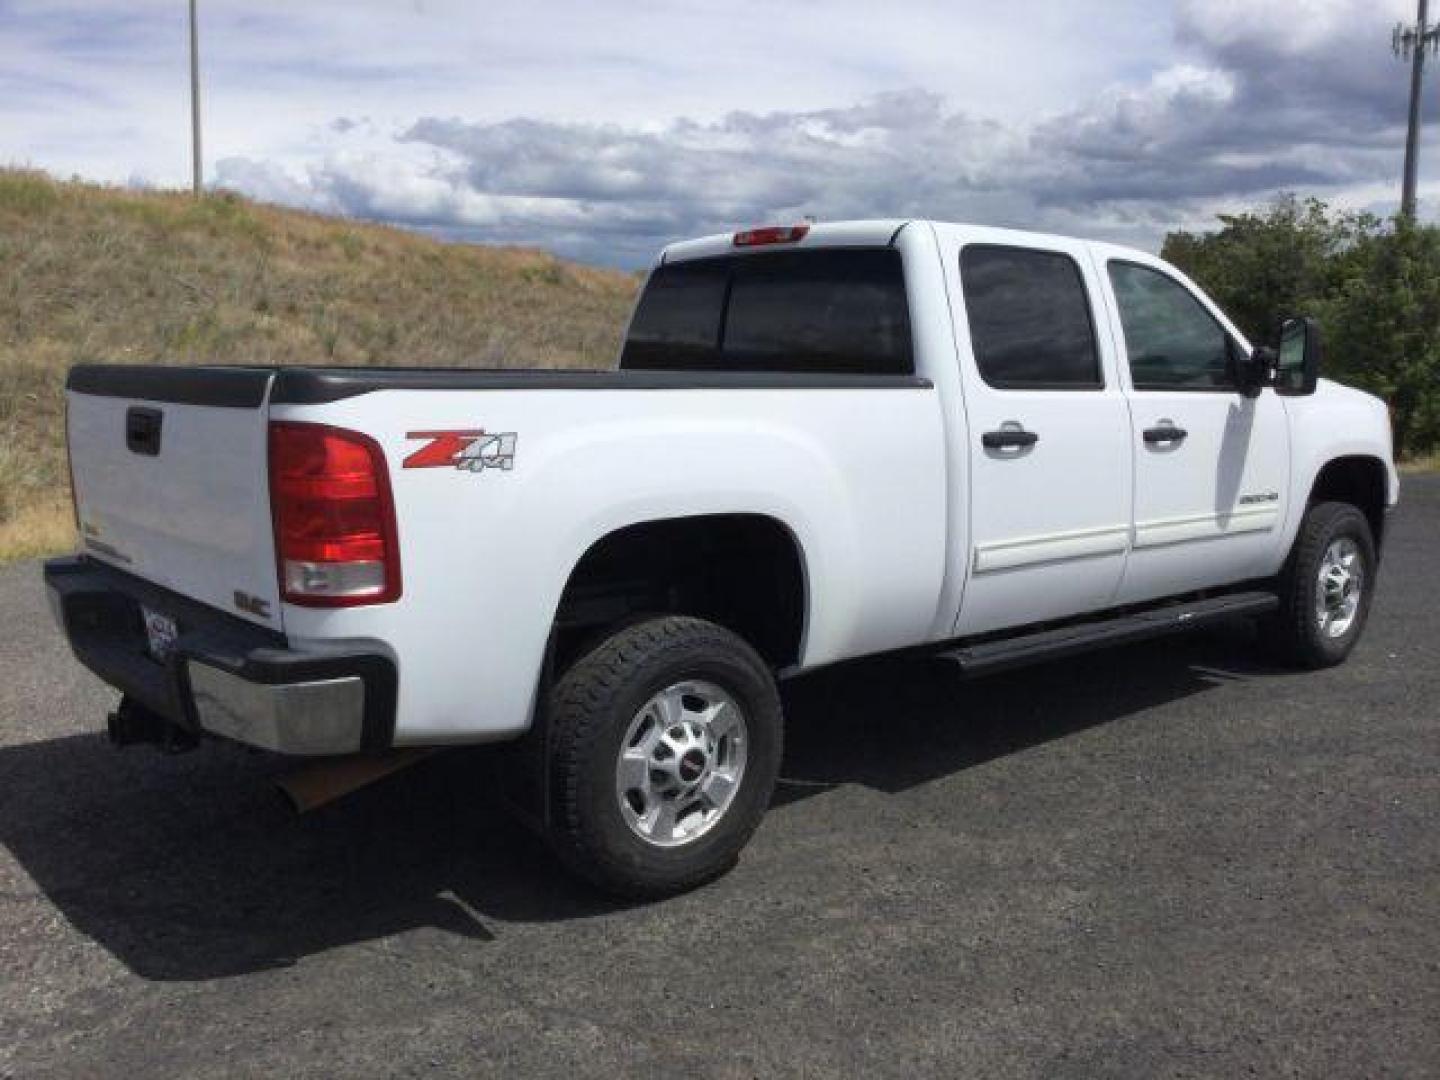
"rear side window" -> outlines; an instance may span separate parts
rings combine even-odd
[[[990,245],[965,246],[961,255],[961,273],[973,349],[981,377],[991,386],[1007,389],[1095,389],[1103,386],[1089,301],[1079,268],[1071,257],[1060,253]]]
[[[621,367],[635,369],[825,373],[908,374],[913,372],[912,344],[901,257],[897,251],[886,249],[821,249],[723,257],[664,265],[655,270],[638,305],[622,355]]]

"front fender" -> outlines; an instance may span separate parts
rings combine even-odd
[[[1330,462],[1347,457],[1373,458],[1382,464],[1386,477],[1385,506],[1394,507],[1399,498],[1399,476],[1394,463],[1389,413],[1383,400],[1330,380],[1320,379],[1313,395],[1284,398],[1291,434],[1291,490],[1282,551],[1289,552],[1320,473]]]

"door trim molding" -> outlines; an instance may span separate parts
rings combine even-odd
[[[1132,545],[1132,529],[1127,525],[1115,525],[997,541],[978,545],[974,551],[973,568],[976,574],[1053,562],[1125,553]],[[1239,534],[1271,531],[1278,525],[1281,515],[1277,504],[1262,506],[1239,507],[1231,511],[1157,519],[1137,524],[1133,531],[1133,547],[1137,549],[1219,538]]]
[[[1221,538],[1236,534],[1271,531],[1279,523],[1280,509],[1276,503],[1263,506],[1246,506],[1223,512],[1159,519],[1138,523],[1135,530],[1135,548],[1142,548],[1168,545],[1192,541]]]
[[[973,562],[975,573],[1010,569],[1043,563],[1124,553],[1129,546],[1131,529],[1128,524],[1071,531],[985,543],[976,547]]]

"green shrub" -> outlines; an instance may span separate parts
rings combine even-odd
[[[1256,343],[1274,343],[1281,320],[1294,315],[1313,315],[1320,319],[1326,345],[1324,374],[1382,396],[1391,409],[1397,455],[1412,459],[1440,449],[1440,229],[1397,219],[1387,223],[1371,215],[1332,211],[1321,202],[1285,195],[1259,212],[1220,216],[1221,228],[1209,233],[1172,232],[1166,239],[1161,254],[1196,280]]]

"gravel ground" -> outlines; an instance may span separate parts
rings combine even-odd
[[[961,685],[924,663],[870,665],[815,677],[789,689],[790,747],[778,802],[736,871],[711,887],[653,907],[618,907],[571,883],[532,837],[487,803],[475,755],[446,754],[301,819],[289,815],[268,781],[283,764],[224,745],[169,759],[143,747],[117,753],[96,733],[113,696],[70,660],[47,615],[34,562],[0,568],[0,1076],[486,1075],[1150,1077],[1204,1075],[1421,1076],[1440,1072],[1440,477],[1407,478],[1367,638],[1347,666],[1308,675],[1267,668],[1246,625]]]

